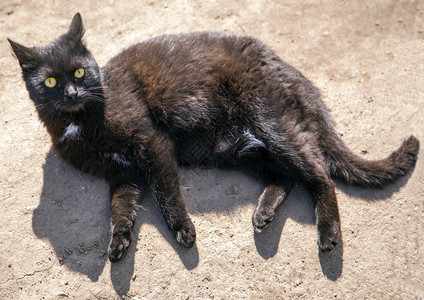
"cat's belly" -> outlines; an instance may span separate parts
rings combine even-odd
[[[185,166],[202,167],[211,167],[217,164],[222,163],[222,159],[214,150],[217,143],[216,138],[216,133],[214,132],[199,134],[201,133],[194,133],[191,135],[178,136],[177,141],[177,151],[178,159],[181,164]]]

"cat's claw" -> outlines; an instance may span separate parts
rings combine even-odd
[[[196,235],[195,228],[191,221],[189,220],[185,220],[181,229],[174,232],[175,236],[176,239],[179,244],[187,248],[191,248],[194,244],[196,239]]]
[[[127,252],[127,250],[131,242],[131,232],[129,231],[127,232],[119,232],[114,234],[112,238],[111,242],[109,246],[109,258],[111,262],[117,262],[124,258]]]
[[[253,215],[252,219],[253,227],[254,225],[254,230],[259,233],[261,232],[268,227],[274,218],[275,214],[274,212],[270,213],[265,210],[256,210]]]

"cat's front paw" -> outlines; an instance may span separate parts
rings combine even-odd
[[[195,228],[193,224],[190,219],[188,219],[183,222],[181,227],[179,230],[175,230],[174,233],[176,239],[179,244],[187,248],[191,248],[194,244],[196,239],[196,235]]]
[[[254,227],[254,230],[259,233],[268,227],[274,218],[275,214],[274,210],[270,212],[265,209],[256,209],[254,213],[252,218],[252,222]]]
[[[327,253],[333,251],[337,245],[341,237],[340,224],[339,222],[333,222],[333,224],[326,223],[318,225],[318,245],[321,252]]]
[[[120,230],[114,230],[108,251],[109,255],[109,258],[111,262],[117,262],[124,258],[127,252],[129,246],[131,242],[131,227],[130,225],[122,227]]]

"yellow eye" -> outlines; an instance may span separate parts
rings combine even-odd
[[[83,68],[80,68],[76,70],[74,74],[75,77],[78,78],[82,78],[84,76],[85,72]]]
[[[51,77],[47,78],[44,82],[44,83],[47,87],[51,88],[55,87],[57,83],[55,78]]]

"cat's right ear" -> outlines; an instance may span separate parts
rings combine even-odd
[[[73,18],[73,19],[67,33],[66,32],[66,36],[70,42],[71,42],[73,47],[82,46],[83,46],[83,43],[82,38],[85,32],[85,31],[80,13],[77,13]]]
[[[36,66],[36,62],[38,57],[36,50],[33,48],[26,47],[20,44],[15,42],[8,38],[8,40],[14,53],[14,54],[18,60],[22,70],[27,71],[31,70],[32,68]]]

